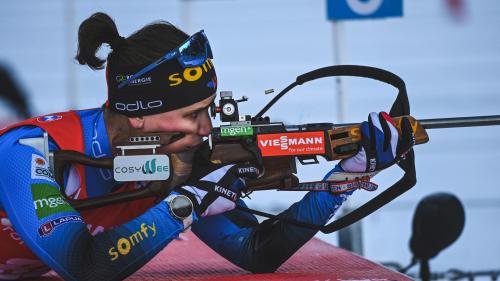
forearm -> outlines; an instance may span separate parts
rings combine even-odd
[[[247,261],[241,266],[250,271],[259,273],[268,272],[273,272],[317,233],[317,230],[302,227],[281,221],[266,220],[256,227],[249,236],[248,251]],[[298,221],[319,225],[325,225],[351,193],[339,195],[333,195],[326,192],[308,192],[300,201],[295,203],[280,215],[286,218],[294,219]]]
[[[102,280],[122,279],[137,270],[183,230],[181,222],[173,218],[169,212],[166,203],[162,202],[135,219],[127,223],[104,232],[93,237],[88,233],[85,223],[80,215],[66,203],[55,182],[49,178],[43,179],[33,179],[31,165],[33,156],[43,157],[34,150],[26,151],[26,147],[18,147],[11,149],[3,154],[3,160],[0,164],[0,175],[12,175],[0,177],[0,199],[5,210],[14,227],[21,237],[30,248],[41,260],[67,280],[94,280],[98,278]]]
[[[234,210],[221,215],[205,218],[193,225],[193,232],[209,246],[227,259],[237,265],[252,272],[273,272],[294,253],[315,235],[317,231],[283,222],[267,220],[259,224],[253,216],[238,210]],[[326,192],[310,192],[280,215],[285,217],[313,224],[325,225],[352,192],[341,195],[333,195]],[[243,200],[237,203],[245,205]]]

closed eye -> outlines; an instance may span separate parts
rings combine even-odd
[[[198,116],[199,112],[198,111],[194,111],[196,112],[191,112],[193,113],[189,114],[189,118],[194,119],[196,119]]]
[[[191,112],[186,115],[187,118],[195,120],[198,116],[200,114],[206,111],[207,109],[208,111],[209,106],[207,106]]]

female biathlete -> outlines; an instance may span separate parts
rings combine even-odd
[[[115,139],[128,132],[155,133],[173,133],[181,136],[155,150],[157,154],[168,154],[196,149],[212,129],[207,109],[215,97],[217,84],[210,46],[203,30],[190,36],[166,22],[156,22],[145,26],[126,38],[120,36],[112,19],[104,13],[96,13],[84,21],[79,27],[77,61],[95,70],[106,67],[107,102],[100,108],[50,114],[23,121],[0,132],[0,279],[11,280],[40,276],[52,269],[66,280],[120,280],[135,272],[151,259],[189,225],[201,240],[232,263],[251,272],[273,272],[317,232],[278,221],[260,223],[251,215],[234,210],[235,204],[245,205],[239,197],[245,186],[245,179],[258,177],[259,169],[250,164],[218,166],[207,171],[205,167],[193,167],[194,171],[206,171],[200,178],[181,188],[188,197],[173,192],[161,203],[146,199],[77,212],[66,199],[84,199],[144,187],[148,182],[123,183],[115,181],[110,170],[86,166],[73,165],[65,172],[63,187],[54,180],[47,153],[32,143],[48,132],[48,151],[75,150],[93,158],[114,157],[117,152]],[[399,135],[390,117],[384,113],[370,113],[368,122],[362,124],[363,144],[358,154],[339,163],[324,179],[345,172],[370,172],[389,165],[399,156],[401,144],[410,138]],[[282,216],[323,226],[354,190],[337,195],[326,192],[310,192],[284,212]],[[177,213],[173,202],[190,197],[195,211],[186,213],[184,208]],[[95,54],[103,44],[109,44],[112,50],[104,61]],[[202,71],[191,71],[198,66]]]

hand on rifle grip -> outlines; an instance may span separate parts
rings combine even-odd
[[[400,135],[400,139],[397,150],[397,154],[400,158],[404,158],[406,155],[412,148],[415,144],[415,138],[414,134],[413,129],[409,120],[407,117],[403,117],[401,121],[400,129],[401,133]]]
[[[395,123],[389,115],[385,112],[375,113],[373,112],[369,114],[368,121],[361,123],[361,133],[362,137],[360,143],[360,151],[355,155],[340,162],[342,169],[347,172],[375,172],[386,168],[396,163],[411,149],[415,142],[411,124],[407,118],[403,118],[401,125],[401,134],[399,133]]]

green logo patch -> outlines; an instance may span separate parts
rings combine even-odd
[[[56,187],[48,184],[32,184],[31,187],[33,201],[34,207],[36,211],[38,219],[42,219],[50,215],[55,214],[61,212],[76,212],[66,201],[62,194],[58,191]]]
[[[224,137],[243,136],[252,136],[253,134],[253,127],[249,126],[231,126],[229,127],[221,127],[221,136]]]

